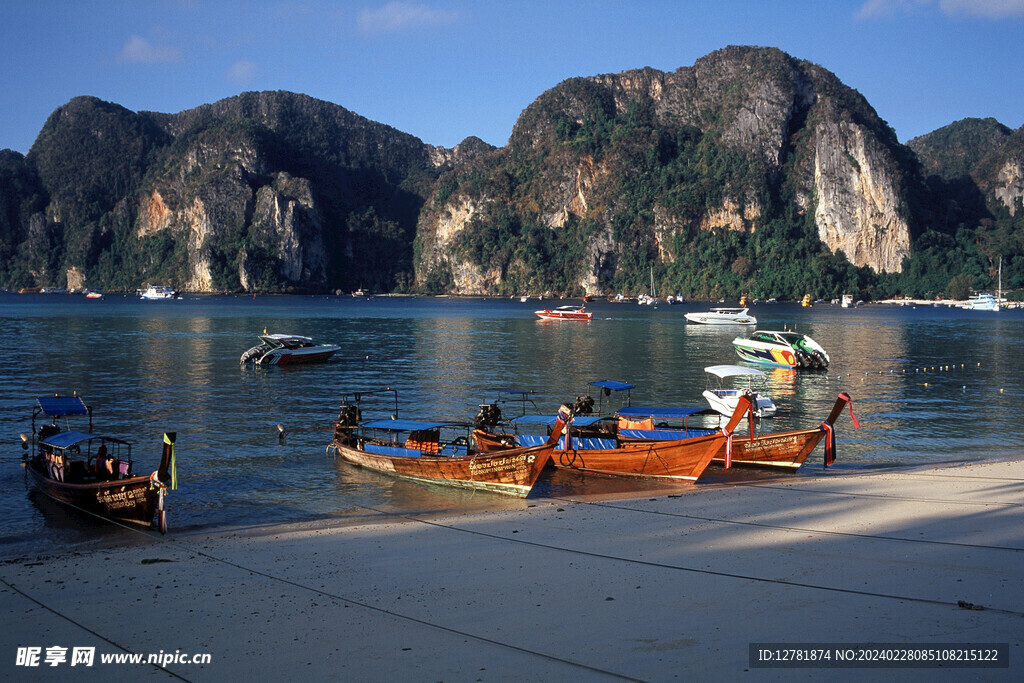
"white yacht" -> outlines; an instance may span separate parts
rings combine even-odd
[[[686,320],[693,323],[706,324],[712,325],[719,324],[736,325],[734,324],[753,325],[757,323],[756,318],[748,313],[748,308],[737,308],[717,307],[705,312],[690,312],[685,314]]]

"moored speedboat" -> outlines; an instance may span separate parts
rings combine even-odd
[[[325,361],[341,349],[337,345],[325,343],[318,344],[313,342],[312,338],[298,335],[280,334],[264,334],[259,336],[262,342],[243,353],[240,359],[240,363],[252,362],[259,365],[281,365]]]
[[[725,324],[729,325],[740,324],[757,324],[756,318],[748,313],[749,309],[745,307],[739,308],[715,307],[706,312],[692,312],[686,313],[684,317],[689,322],[701,324]]]
[[[830,362],[829,356],[821,346],[807,335],[786,331],[756,331],[747,338],[737,337],[732,341],[737,354],[744,361],[790,368],[826,369]]]
[[[734,365],[717,365],[703,368],[708,378],[708,386],[703,395],[713,409],[725,416],[731,416],[735,410],[740,396],[745,396],[751,401],[753,414],[757,417],[773,417],[778,409],[769,397],[754,389],[753,382],[756,378],[762,381],[766,374],[757,369]],[[739,377],[747,379],[745,387],[725,387],[724,379]]]
[[[592,320],[593,314],[585,311],[584,304],[578,307],[571,305],[566,305],[551,309],[547,309],[535,311],[535,314],[542,319],[553,320]]]
[[[92,429],[92,409],[78,396],[58,396],[39,397],[32,418],[32,436],[22,435],[22,446],[25,451],[25,467],[39,490],[52,499],[82,511],[108,519],[149,527],[158,512],[157,525],[161,532],[166,532],[167,526],[164,503],[164,496],[168,488],[176,488],[174,433],[165,433],[163,437],[163,453],[158,470],[150,474],[134,474],[130,443],[121,439],[94,433]],[[66,421],[73,416],[88,416],[88,431],[78,431],[58,426],[58,419]],[[50,421],[36,429],[36,418],[41,415]]]

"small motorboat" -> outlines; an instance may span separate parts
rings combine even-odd
[[[281,365],[325,361],[341,349],[337,345],[325,343],[316,344],[310,337],[286,334],[267,334],[259,335],[261,343],[249,349],[243,353],[240,359],[240,363],[252,362],[258,365]]]
[[[566,305],[551,309],[547,309],[535,311],[536,315],[545,320],[592,320],[593,314],[585,311],[585,306],[581,305],[578,307],[571,305]]]
[[[718,324],[730,325],[739,324],[757,324],[756,318],[748,313],[749,309],[745,307],[741,308],[715,307],[706,312],[694,312],[686,313],[684,316],[688,322],[713,325]]]
[[[169,487],[176,488],[175,446],[176,434],[171,432],[163,434],[163,452],[158,469],[150,474],[135,473],[130,442],[121,439],[94,433],[92,422],[92,410],[78,395],[66,396],[39,396],[32,418],[32,436],[21,434],[25,468],[40,491],[58,502],[106,519],[150,527],[157,514],[157,527],[162,533],[167,531],[164,497]],[[59,424],[75,416],[88,417],[88,431],[79,431]],[[36,419],[40,416],[48,420],[36,429]]]
[[[753,383],[755,379],[763,380],[765,373],[757,369],[734,365],[716,365],[704,368],[708,381],[708,386],[703,395],[713,409],[727,417],[733,414],[738,404],[740,396],[745,396],[751,401],[753,414],[759,418],[773,417],[778,409],[769,397],[754,389]],[[746,387],[726,387],[726,379],[742,376],[746,381]]]
[[[831,361],[825,350],[809,336],[789,331],[756,331],[748,338],[737,337],[732,341],[738,356],[745,361],[789,368],[826,369]]]

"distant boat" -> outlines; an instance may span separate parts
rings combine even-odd
[[[326,343],[316,344],[310,337],[287,334],[264,334],[259,336],[262,342],[243,353],[240,359],[240,363],[252,362],[258,365],[283,365],[324,361],[340,350],[340,346]]]
[[[841,302],[841,306],[844,308],[848,308],[852,305],[854,300],[852,294],[843,294]]]
[[[582,305],[578,307],[571,305],[565,305],[552,309],[546,309],[535,311],[536,315],[545,320],[592,320],[593,314],[585,311],[585,306]]]
[[[178,298],[178,293],[173,287],[158,285],[150,285],[146,288],[138,291],[140,298],[144,300],[165,300]]]
[[[757,324],[756,318],[748,313],[749,309],[745,307],[740,308],[715,307],[706,312],[690,312],[685,314],[685,319],[691,323],[714,325]]]

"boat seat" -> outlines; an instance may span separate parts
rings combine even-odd
[[[405,457],[421,457],[421,450],[394,446],[386,446],[370,443],[364,443],[363,447],[364,451],[381,455]]]

